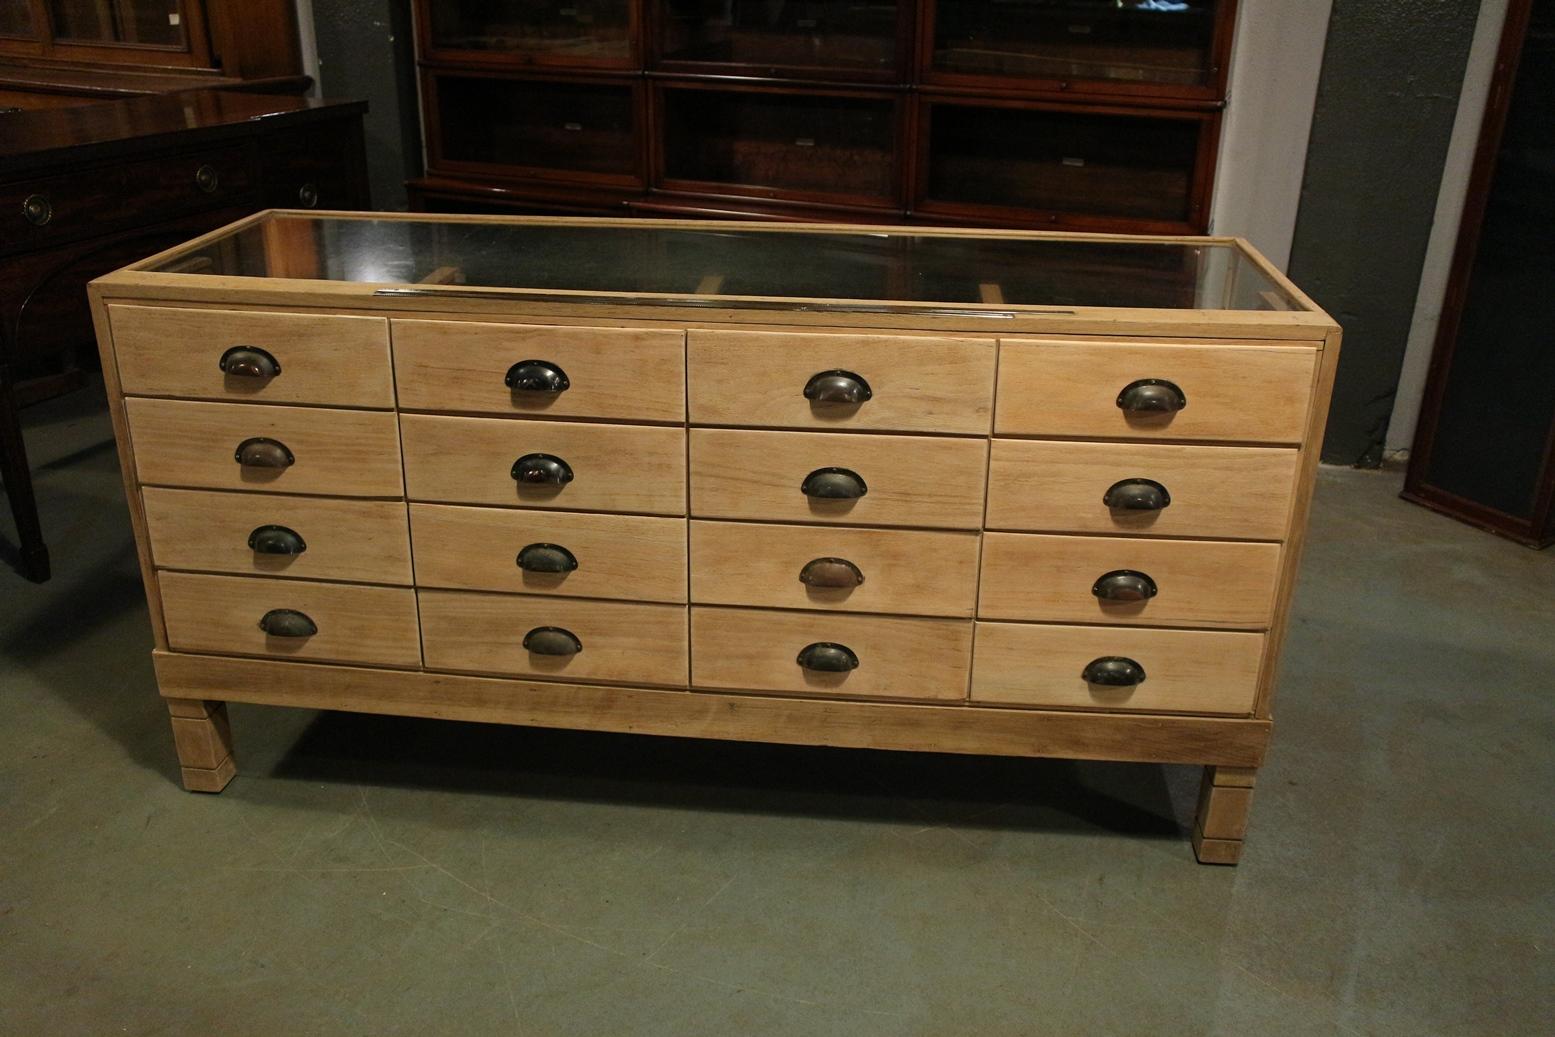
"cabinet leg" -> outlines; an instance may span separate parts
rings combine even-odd
[[[235,764],[232,756],[230,731],[225,702],[168,698],[164,700],[170,713],[175,745],[181,766],[183,786],[190,791],[216,793],[222,791],[235,774]]]
[[[1235,865],[1240,858],[1247,825],[1256,774],[1256,769],[1210,766],[1205,768],[1192,838],[1195,853],[1199,863]]]
[[[49,555],[43,539],[23,440],[10,375],[4,358],[0,356],[0,483],[3,483],[18,534],[20,566],[23,576],[34,582],[46,582],[50,575]],[[5,347],[0,342],[0,353]]]

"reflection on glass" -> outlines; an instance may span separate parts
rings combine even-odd
[[[580,172],[614,173],[635,167],[633,99],[631,87],[479,78],[441,77],[436,82],[442,157],[447,161],[499,164]]]
[[[27,0],[0,0],[0,36],[29,37],[33,35],[31,11]]]
[[[526,53],[558,62],[623,64],[629,57],[629,0],[440,0],[431,4],[432,44],[439,49]]]
[[[663,7],[661,54],[664,61],[752,66],[764,71],[823,69],[889,70],[895,64],[898,9],[894,0],[802,0],[793,3],[762,0],[665,0]]]
[[[178,46],[184,43],[183,8],[181,0],[50,0],[49,5],[56,38],[81,42],[134,44],[152,46]]]
[[[1212,81],[1210,52],[1218,0],[935,0],[933,67],[941,71],[971,74],[1086,79],[1181,85],[1203,85]]]
[[[424,283],[561,292],[644,293],[710,299],[709,284],[719,296],[755,296],[797,307],[812,299],[918,304],[981,304],[995,285],[1006,305],[1064,308],[1082,306],[1259,310],[1300,308],[1232,244],[1065,239],[1019,239],[865,231],[761,231],[730,228],[682,229],[651,226],[529,225],[510,223],[276,216],[162,261],[163,271],[254,277],[286,277],[401,285]]]

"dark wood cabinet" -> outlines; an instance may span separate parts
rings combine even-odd
[[[1236,7],[1234,0],[1117,3],[1080,0],[416,0],[424,116],[429,140],[426,175],[409,183],[412,207],[425,210],[576,214],[631,213],[739,218],[980,224],[1144,232],[1196,232],[1206,229]]]

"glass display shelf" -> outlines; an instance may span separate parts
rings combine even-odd
[[[741,0],[661,0],[658,28],[658,62],[663,67],[741,75],[891,78],[897,73],[902,7],[892,0],[861,2],[854,0],[809,0],[779,4]]]
[[[166,47],[183,47],[185,40],[183,0],[50,0],[48,7],[55,38],[64,41]]]
[[[637,18],[633,0],[443,0],[427,6],[426,36],[431,52],[528,61],[536,64],[611,67],[627,67],[634,63],[632,36]]]

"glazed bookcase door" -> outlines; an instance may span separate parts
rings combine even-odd
[[[424,52],[430,60],[581,68],[639,68],[639,48],[640,0],[440,0],[419,5]]]
[[[204,3],[185,0],[5,0],[0,5],[0,54],[107,64],[210,68],[213,64]]]
[[[752,0],[657,0],[653,45],[656,67],[668,70],[737,76],[892,81],[904,79],[909,61],[911,4],[894,0],[857,3],[847,0],[814,0],[778,5]]]

